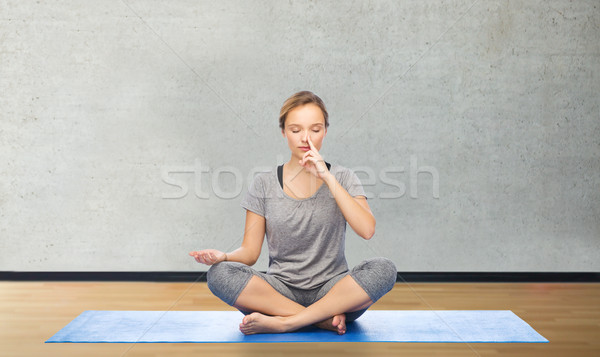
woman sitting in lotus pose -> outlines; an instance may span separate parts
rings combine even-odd
[[[387,258],[376,258],[365,260],[349,271],[344,253],[346,222],[363,239],[370,240],[375,231],[375,221],[359,179],[352,171],[339,165],[326,163],[319,153],[329,125],[327,112],[323,101],[312,92],[304,91],[295,94],[285,101],[280,113],[279,124],[292,155],[288,162],[267,173],[262,173],[256,176],[241,204],[246,210],[245,232],[241,248],[226,253],[211,248],[189,253],[200,263],[211,265],[207,277],[208,286],[212,293],[246,315],[238,326],[243,334],[290,332],[312,324],[342,334],[346,333],[346,322],[355,320],[394,286],[397,274],[396,266]],[[266,275],[251,268],[259,257],[266,232],[269,251],[269,265]]]

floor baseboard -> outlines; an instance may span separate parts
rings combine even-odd
[[[578,283],[588,282],[593,283],[600,282],[600,273],[596,272],[398,272],[397,282],[417,283],[422,282],[438,282],[442,283],[461,282],[502,282],[513,283],[517,282]],[[35,272],[12,271],[0,271],[0,281],[135,281],[158,282],[206,282],[206,272],[124,272],[120,271],[114,272]]]

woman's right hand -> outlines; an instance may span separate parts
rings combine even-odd
[[[205,264],[210,266],[216,264],[225,260],[226,258],[226,254],[218,250],[212,249],[205,249],[205,250],[190,252],[189,255],[195,258],[195,260],[199,263]]]

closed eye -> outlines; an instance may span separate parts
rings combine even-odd
[[[315,129],[311,130],[316,133],[320,132],[321,131],[320,129],[314,130]],[[292,133],[298,133],[301,131],[299,130],[292,130]]]

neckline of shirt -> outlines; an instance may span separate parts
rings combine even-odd
[[[274,175],[277,185],[278,189],[283,195],[285,197],[291,200],[298,202],[308,201],[309,200],[314,199],[323,188],[326,184],[327,183],[323,182],[314,194],[306,198],[298,199],[294,198],[290,196],[286,193],[285,192],[279,182],[278,173],[277,173],[279,165],[271,172],[275,174]],[[331,164],[329,171],[333,174],[333,169],[335,166],[337,170],[337,168],[335,164]]]

